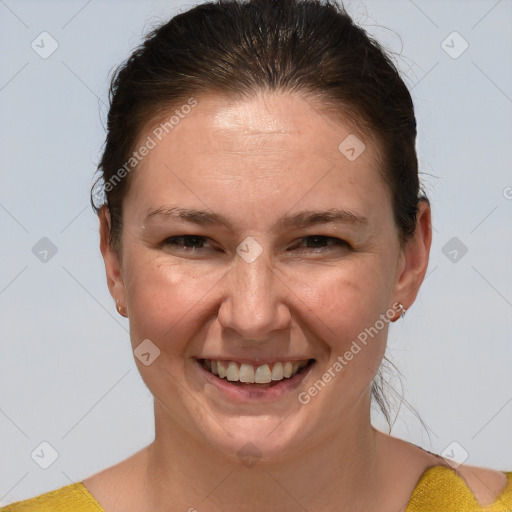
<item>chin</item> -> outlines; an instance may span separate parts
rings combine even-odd
[[[218,452],[219,456],[230,462],[250,467],[256,464],[270,464],[282,461],[294,455],[299,450],[305,448],[304,443],[309,439],[313,439],[311,416],[303,413],[307,411],[299,411],[299,414],[257,415],[218,416],[198,419],[196,426],[200,430],[199,435],[205,445]]]

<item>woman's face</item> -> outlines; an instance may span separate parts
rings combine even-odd
[[[140,147],[152,138],[155,143],[130,177],[131,185],[123,204],[122,256],[119,260],[104,246],[111,293],[128,311],[132,346],[142,378],[156,399],[157,437],[159,428],[184,433],[231,458],[253,452],[266,458],[282,456],[368,424],[371,383],[382,360],[393,303],[401,300],[407,307],[405,254],[400,248],[388,187],[380,176],[378,147],[348,122],[339,123],[324,115],[313,101],[296,94],[275,93],[234,102],[218,96],[198,97],[196,107],[181,109],[180,121],[167,131],[149,131],[141,137]],[[226,369],[229,379],[251,380],[256,377],[261,383],[240,383],[212,374],[230,361],[238,363]],[[305,365],[295,376],[287,377],[283,373]],[[333,218],[316,212],[331,212]]]

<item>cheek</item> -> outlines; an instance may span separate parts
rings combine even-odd
[[[297,284],[296,291],[300,290],[302,300],[316,317],[323,323],[326,334],[325,339],[331,340],[331,345],[341,348],[349,341],[355,338],[362,330],[374,324],[387,309],[389,296],[389,285],[383,278],[385,271],[379,259],[376,255],[368,253],[352,260],[328,267],[323,268],[309,274],[305,273],[297,273],[295,280]]]
[[[343,403],[336,398],[342,395],[355,400],[367,389],[377,372],[385,352],[389,319],[380,317],[387,312],[388,302],[388,290],[383,288],[382,275],[383,269],[376,256],[369,254],[356,262],[320,275],[309,288],[309,303],[314,315],[309,314],[308,318],[317,317],[322,320],[315,325],[320,326],[313,335],[321,337],[327,346],[327,360],[322,361],[323,378],[328,379],[333,385],[329,385],[330,390],[324,399],[332,400],[334,410],[339,413]],[[327,398],[332,393],[332,399]]]
[[[221,278],[223,272],[210,269],[209,273],[192,264],[172,264],[164,257],[146,258],[133,258],[126,266],[126,274],[132,276],[126,290],[132,340],[135,345],[139,339],[151,339],[159,346],[160,350],[175,355],[184,352],[188,337],[193,335],[201,318],[201,312],[206,313],[209,292]]]

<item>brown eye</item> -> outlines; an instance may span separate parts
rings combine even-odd
[[[187,250],[194,252],[198,250],[203,248],[203,245],[207,239],[206,237],[194,235],[183,235],[177,236],[170,237],[163,241],[162,244],[164,246],[172,246],[180,249]]]
[[[339,247],[344,247],[349,248],[350,246],[346,241],[336,238],[327,236],[319,235],[312,235],[301,238],[301,243],[306,242],[306,248],[312,249],[317,253],[319,248],[321,253],[323,248],[330,250],[335,249]]]

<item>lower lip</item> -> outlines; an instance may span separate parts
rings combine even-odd
[[[195,360],[196,364],[205,380],[221,392],[232,401],[241,403],[254,402],[259,403],[272,402],[280,400],[285,396],[297,389],[312,370],[317,361],[310,363],[299,372],[292,377],[283,379],[268,387],[262,387],[258,384],[245,383],[237,384],[233,384],[226,379],[220,378],[204,368],[200,361]]]

